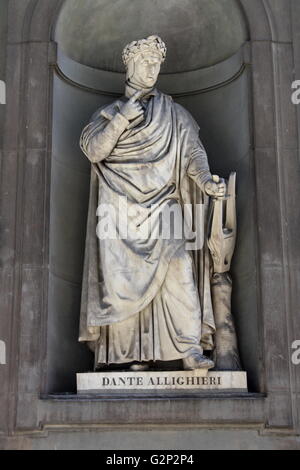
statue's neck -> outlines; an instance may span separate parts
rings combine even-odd
[[[126,80],[125,92],[125,96],[128,98],[131,98],[137,91],[142,90],[143,92],[143,96],[145,96],[150,93],[153,89],[155,87],[147,88],[143,88],[133,83]]]

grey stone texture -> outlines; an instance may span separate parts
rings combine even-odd
[[[48,430],[41,434],[40,438],[35,438],[31,436],[24,436],[7,440],[0,441],[0,447],[5,449],[32,450],[75,450],[116,450],[141,450],[145,449],[145,442],[148,450],[172,450],[176,453],[181,450],[232,450],[279,450],[300,449],[300,437],[288,436],[276,436],[267,434],[262,430],[251,429],[247,430],[227,429],[226,431],[212,428],[208,429],[181,427],[151,426],[151,429],[126,427],[126,430],[108,428],[99,430],[85,430],[74,432],[69,430],[57,431]]]
[[[240,8],[236,0],[170,0],[164,3],[157,0],[126,0],[121,2],[112,2],[108,0],[86,0],[83,7],[82,0],[67,0],[64,4],[56,26],[55,38],[67,55],[77,62],[104,70],[119,72],[124,72],[124,67],[121,60],[120,53],[128,42],[157,33],[167,44],[171,44],[163,71],[167,73],[173,73],[197,69],[215,64],[229,57],[236,52],[248,37],[248,31]]]
[[[238,211],[239,237],[233,267],[234,286],[233,303],[242,360],[249,377],[250,396],[230,396],[155,400],[144,397],[127,399],[78,399],[75,394],[59,396],[56,392],[72,392],[75,388],[75,373],[90,370],[90,358],[76,341],[79,315],[80,289],[83,252],[77,249],[85,237],[84,219],[87,202],[88,167],[77,147],[79,129],[98,105],[111,101],[119,93],[116,85],[112,90],[111,79],[118,81],[113,72],[118,66],[117,61],[100,71],[82,70],[83,64],[77,64],[81,78],[76,83],[66,68],[64,77],[55,65],[55,29],[63,1],[57,0],[11,0],[1,3],[0,37],[7,39],[0,44],[0,74],[5,63],[7,98],[4,123],[0,120],[1,185],[0,190],[1,230],[0,253],[0,339],[7,343],[7,365],[0,365],[0,448],[85,448],[110,449],[112,440],[118,448],[262,448],[299,449],[300,421],[300,367],[291,363],[291,343],[300,338],[299,202],[300,198],[299,161],[300,107],[291,104],[291,82],[300,78],[300,8],[298,0],[254,0],[199,2],[200,8],[212,4],[208,16],[202,19],[211,28],[200,30],[197,40],[201,40],[206,55],[200,55],[193,72],[185,90],[180,81],[181,74],[173,75],[175,99],[189,109],[199,121],[212,166],[218,172],[238,170]],[[248,43],[242,49],[244,68],[227,67],[225,74],[216,62],[229,60],[246,39]],[[158,33],[175,44],[176,30],[188,40],[179,24],[170,31],[167,19],[163,15]],[[207,40],[214,50],[219,35],[212,36],[214,21],[220,21],[225,40],[215,56],[204,47]],[[246,27],[237,20],[234,34],[226,35],[230,26],[219,19],[218,13],[225,3],[228,7],[226,18],[245,18]],[[71,24],[65,30],[70,36],[60,39],[69,55],[73,24],[78,20],[79,1]],[[107,74],[98,89],[91,84],[90,74]],[[85,52],[75,47],[71,57],[86,61]],[[96,40],[109,50],[108,36],[100,37]],[[64,168],[70,169],[71,162],[74,169],[69,183]],[[171,55],[167,71],[177,72]],[[188,60],[181,70],[192,70]],[[65,344],[59,339],[69,331]],[[111,10],[106,18],[114,18],[115,11]],[[191,9],[196,15],[194,2],[190,1]],[[171,8],[176,1],[164,2]],[[87,34],[86,50],[90,50]]]

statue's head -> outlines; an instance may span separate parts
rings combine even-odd
[[[128,82],[140,88],[150,88],[154,86],[157,80],[160,70],[161,65],[164,61],[166,57],[166,46],[159,36],[152,35],[145,39],[134,41],[127,45],[124,49],[122,54],[122,58],[126,68],[126,78]]]

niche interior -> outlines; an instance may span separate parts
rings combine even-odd
[[[52,37],[57,44],[57,64],[53,71],[53,110],[50,220],[50,257],[46,393],[75,392],[75,373],[92,370],[93,358],[86,346],[78,343],[79,316],[89,190],[90,164],[79,148],[79,139],[81,130],[98,107],[110,102],[123,93],[124,81],[124,70],[121,60],[121,49],[130,41],[153,34],[159,34],[168,45],[167,59],[163,67],[158,86],[162,91],[172,95],[174,99],[188,109],[199,123],[201,130],[200,136],[207,150],[212,171],[225,177],[234,169],[237,173],[238,240],[232,268],[234,286],[232,308],[237,328],[242,363],[248,374],[250,391],[259,391],[260,356],[259,319],[257,296],[255,197],[251,128],[251,102],[249,65],[244,62],[249,32],[238,0],[165,0],[161,2],[157,0],[64,0]]]

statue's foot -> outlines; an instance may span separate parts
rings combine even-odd
[[[210,369],[214,367],[214,362],[205,356],[199,353],[193,353],[193,354],[183,360],[184,369],[186,370],[205,369]]]
[[[131,365],[130,368],[131,371],[145,371],[149,369],[149,365],[146,363],[135,363]]]

